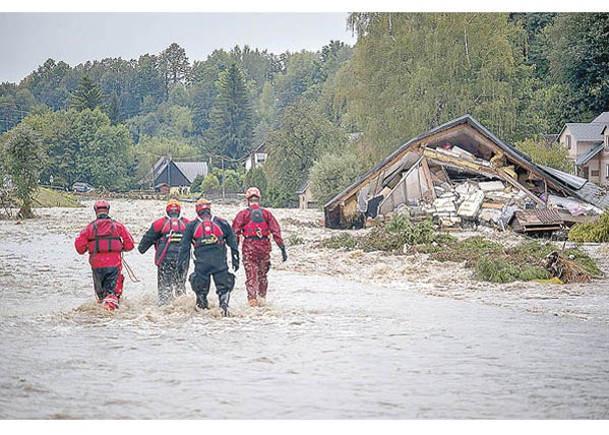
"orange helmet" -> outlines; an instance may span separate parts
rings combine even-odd
[[[110,206],[108,202],[104,200],[100,200],[95,202],[93,207],[96,214],[108,214],[109,212]]]
[[[169,216],[170,213],[175,213],[179,214],[181,210],[181,208],[180,203],[176,200],[169,200],[166,205],[166,212]]]
[[[197,201],[195,206],[196,212],[199,216],[204,210],[211,210],[211,202],[206,199],[202,198]]]
[[[255,187],[251,187],[247,189],[245,194],[245,198],[249,200],[251,197],[255,196],[259,198],[260,199],[261,198],[261,194],[259,189]]]

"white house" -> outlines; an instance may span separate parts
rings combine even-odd
[[[604,112],[589,123],[567,123],[562,129],[558,136],[557,141],[568,148],[568,156],[573,160],[574,164],[575,173],[579,176],[600,185],[609,185],[609,112]]]
[[[255,167],[261,167],[264,163],[266,161],[267,157],[265,142],[263,142],[247,156],[244,162],[245,166],[246,172]]]

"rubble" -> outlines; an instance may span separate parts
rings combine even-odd
[[[408,142],[331,201],[325,207],[325,224],[331,228],[356,228],[361,215],[367,218],[386,217],[410,213],[412,219],[430,215],[441,230],[475,229],[484,226],[504,231],[509,228],[521,233],[552,232],[565,229],[577,223],[596,221],[603,210],[586,200],[577,192],[585,185],[586,180],[532,163],[530,159],[519,151],[495,137],[471,117],[465,116],[434,129]]]

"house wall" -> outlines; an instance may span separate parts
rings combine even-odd
[[[605,149],[599,154],[600,158],[599,167],[599,178],[598,185],[609,185],[609,150],[606,146]]]
[[[249,155],[247,159],[245,161],[245,168],[246,172],[253,168],[254,167],[259,167],[265,162],[267,158],[267,154],[265,153],[254,153]]]
[[[579,157],[591,150],[595,145],[595,143],[588,142],[584,141],[576,142],[567,127],[558,138],[558,142],[562,145],[568,147],[568,157],[575,161]],[[567,136],[570,136],[570,148],[568,145],[568,140]]]
[[[312,194],[310,189],[306,189],[303,193],[299,194],[299,207],[300,209],[304,209],[313,208],[317,206],[317,204],[313,199]]]
[[[570,132],[568,128],[565,128],[565,129],[558,138],[559,145],[560,144],[568,147],[568,157],[572,159],[572,160],[576,160],[577,156],[576,154],[577,150],[575,146],[574,139]],[[568,144],[567,136],[571,137],[570,138],[570,147]]]
[[[252,167],[252,156],[250,155],[245,161],[245,169],[247,173]]]

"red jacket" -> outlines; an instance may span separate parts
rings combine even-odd
[[[123,224],[117,221],[112,221],[112,232],[108,238],[116,239],[116,243],[105,240],[100,241],[101,237],[96,237],[95,227],[107,220],[107,219],[97,219],[89,224],[83,229],[75,240],[75,248],[79,255],[89,251],[89,261],[92,268],[116,267],[121,265],[121,253],[131,251],[134,247],[134,240]],[[112,242],[112,252],[106,252]]]
[[[262,208],[257,205],[254,205],[246,209],[240,211],[233,220],[232,227],[236,234],[238,243],[244,238],[243,235],[244,228],[250,221],[250,208],[255,209],[260,208],[262,211],[263,218],[274,240],[278,246],[283,246],[284,242],[281,235],[280,227],[278,222],[271,212],[266,209]],[[247,240],[256,240],[254,239],[244,239]]]

